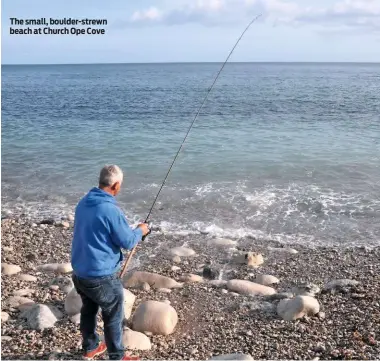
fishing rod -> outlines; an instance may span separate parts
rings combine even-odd
[[[246,27],[236,42],[222,66],[218,72],[212,84],[208,89],[207,93],[198,109],[194,118],[188,129],[186,134],[173,160],[157,194],[154,200],[146,218],[144,223],[148,223],[149,218],[156,203],[161,192],[172,169],[177,159],[190,132],[202,109],[207,100],[209,95],[226,64],[240,41],[246,32],[255,21],[260,18],[262,14],[260,14],[253,19]],[[124,278],[123,277],[134,254],[137,248],[137,244],[131,251],[127,260],[124,265],[120,274],[120,278]],[[147,235],[151,233],[151,230],[149,230],[148,234],[142,237],[142,241],[144,241]]]

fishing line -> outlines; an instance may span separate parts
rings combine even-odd
[[[226,64],[240,41],[246,32],[255,21],[260,18],[262,14],[260,14],[253,19],[246,27],[236,42],[222,66],[218,72],[212,84],[208,89],[207,93],[198,109],[194,118],[190,125],[184,138],[176,154],[166,175],[156,196],[149,211],[144,223],[147,223],[156,203],[161,192],[172,169],[186,141],[189,134],[203,107],[207,100],[209,95]],[[120,274],[120,278],[122,278],[128,266],[137,247],[137,244],[131,251],[127,260]],[[147,235],[142,238],[143,241]]]

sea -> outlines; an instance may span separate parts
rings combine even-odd
[[[159,232],[180,237],[200,234],[236,239],[250,236],[261,239],[311,246],[378,246],[380,240],[380,64],[328,63],[227,63],[183,146],[149,219]],[[145,219],[159,188],[196,113],[222,64],[218,63],[170,63],[162,64],[22,65],[2,65],[1,119],[2,123],[1,185],[2,217],[21,216],[35,220],[47,218],[61,219],[74,212],[77,201],[97,184],[100,168],[106,164],[118,164],[124,172],[122,191],[116,198],[132,226]]]

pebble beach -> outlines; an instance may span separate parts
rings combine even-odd
[[[144,359],[166,360],[171,359],[202,360],[213,359],[366,360],[378,359],[380,352],[380,247],[324,247],[307,248],[297,244],[284,246],[276,242],[248,237],[236,240],[216,239],[206,234],[178,236],[153,232],[137,251],[138,261],[128,273],[143,272],[166,277],[181,287],[163,287],[149,281],[126,288],[135,296],[130,316],[125,323],[125,330],[133,330],[134,324],[133,317],[138,307],[145,302],[153,300],[172,307],[177,315],[173,331],[168,334],[155,334],[145,330],[141,348],[130,351]],[[1,290],[1,358],[6,360],[25,359],[56,359],[64,360],[81,358],[81,338],[77,319],[68,314],[65,301],[71,290],[70,248],[72,233],[72,218],[61,222],[50,220],[35,222],[21,218],[2,219],[1,259],[2,263]],[[37,305],[44,305],[55,314],[51,328],[34,327],[25,312]],[[315,300],[316,304],[307,307],[292,320],[280,310],[297,297],[303,300]],[[248,289],[239,288],[241,284],[230,280],[245,280]],[[254,255],[253,265],[247,261],[247,255]],[[102,323],[99,315],[98,332],[102,334]],[[262,285],[259,291],[250,292],[258,284]]]

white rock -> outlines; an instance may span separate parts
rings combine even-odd
[[[355,280],[347,279],[337,279],[327,283],[324,287],[324,290],[332,290],[338,288],[355,286],[359,285],[359,282]]]
[[[65,312],[70,316],[76,315],[76,314],[80,313],[82,306],[82,301],[80,296],[77,292],[75,288],[73,288],[67,295],[65,300],[64,309],[65,307]]]
[[[151,287],[158,288],[179,288],[183,286],[173,279],[154,273],[139,271],[133,271],[126,274],[123,279],[123,286],[126,288],[139,288],[144,282],[148,283]]]
[[[172,259],[173,262],[177,264],[181,263],[181,258],[178,256],[174,256]]]
[[[28,296],[34,293],[36,291],[32,289],[20,289],[22,290],[17,290],[13,292],[13,296]]]
[[[3,342],[7,342],[12,340],[12,337],[8,336],[1,336],[1,341]]]
[[[61,226],[65,228],[69,228],[70,227],[70,223],[66,221],[62,221],[64,222],[61,222]]]
[[[132,311],[133,306],[136,299],[136,297],[133,293],[128,290],[124,288],[123,290],[124,294],[124,315],[126,320],[128,320],[130,318]]]
[[[204,281],[202,277],[198,275],[192,274],[184,274],[178,279],[182,282],[189,283],[203,283]]]
[[[257,283],[267,286],[279,283],[279,279],[271,275],[261,274],[256,276],[255,281]]]
[[[173,332],[178,321],[178,317],[177,313],[173,307],[165,303],[156,301],[150,301],[146,301],[139,305],[132,319],[132,329],[136,331],[143,332],[148,331],[154,334],[163,335],[168,335]]]
[[[12,252],[13,251],[13,247],[9,246],[11,247],[6,247],[5,245],[2,249],[2,251],[7,252]]]
[[[9,308],[17,308],[21,305],[26,304],[34,304],[34,301],[28,298],[23,297],[19,296],[13,296],[9,298],[4,302]]]
[[[73,315],[69,317],[71,322],[75,324],[80,324],[80,315],[81,317],[80,312],[79,314]]]
[[[47,264],[38,266],[37,269],[41,271],[47,272],[51,272],[59,274],[60,273],[69,273],[73,271],[72,267],[70,263],[65,263],[59,264],[61,263],[50,263],[52,264]]]
[[[172,266],[171,269],[172,271],[176,272],[181,270],[181,268],[177,266]]]
[[[312,316],[318,313],[320,308],[318,300],[312,297],[308,296],[296,296],[295,298],[289,299],[284,299],[280,301],[277,307],[277,312],[280,317],[287,321],[295,320],[301,318],[305,316]]]
[[[26,310],[20,314],[20,318],[25,318],[27,322],[28,327],[35,330],[41,330],[54,327],[57,320],[63,316],[57,309],[40,304],[37,304],[32,307]]]
[[[237,292],[241,294],[256,296],[264,296],[271,295],[277,292],[276,291],[276,290],[270,287],[244,280],[240,280],[234,279],[236,280],[231,280],[227,282],[227,288],[232,291]]]
[[[70,222],[74,221],[74,215],[70,214],[67,216],[68,221],[72,221]]]
[[[21,270],[21,268],[19,266],[5,263],[2,263],[1,265],[1,269],[2,275],[7,275],[5,276],[12,275],[19,273]]]
[[[10,316],[9,315],[9,314],[5,312],[1,312],[1,322],[6,322],[8,321]]]
[[[222,238],[215,238],[217,239],[212,239],[208,241],[208,245],[212,246],[221,247],[221,248],[226,247],[235,247],[237,244],[237,242],[230,239]]]
[[[57,291],[61,288],[57,285],[53,285],[49,286],[49,290],[50,289],[54,291]]]
[[[174,256],[184,257],[188,257],[195,256],[196,254],[196,253],[193,249],[185,247],[175,247],[170,250],[170,253]]]
[[[143,333],[131,330],[132,329],[128,329],[123,332],[123,343],[124,347],[130,350],[150,350],[151,348],[151,343],[149,338]]]
[[[22,280],[20,281],[31,282],[35,282],[37,281],[37,277],[33,276],[34,275],[24,274],[19,274],[18,276],[17,274],[17,279]]]
[[[244,354],[236,353],[234,354],[226,354],[222,355],[214,356],[208,360],[254,360],[252,356]]]

